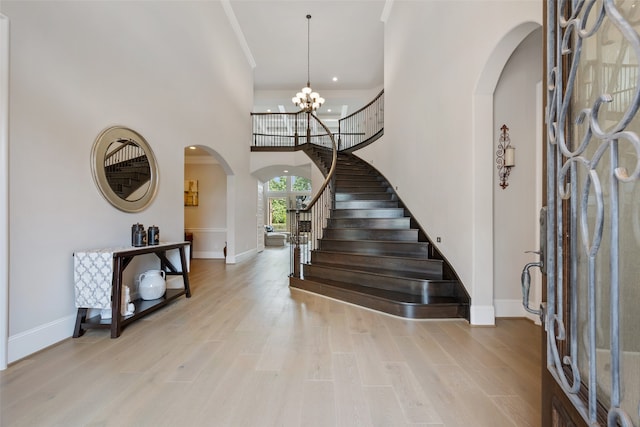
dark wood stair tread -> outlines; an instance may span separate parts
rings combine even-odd
[[[438,281],[444,281],[441,277],[430,275],[424,272],[400,271],[373,267],[355,266],[344,267],[346,266],[322,262],[315,262],[313,265],[338,268],[358,272],[368,273],[396,278],[421,280]]]
[[[427,297],[371,288],[323,279],[317,282],[311,277],[300,279],[292,277],[290,281],[290,287],[305,290],[386,313],[406,318],[468,318],[468,303],[462,303],[453,297],[434,297],[430,299]]]
[[[436,250],[435,254],[438,260],[431,259],[434,252],[428,238],[406,209],[386,178],[371,166],[352,154],[338,153],[335,179],[333,207],[330,211],[323,234],[312,251],[309,263],[301,265],[301,277],[290,276],[290,286],[383,312],[407,318],[464,318],[469,320],[469,296],[455,273]],[[315,151],[315,163],[327,164],[329,150]]]

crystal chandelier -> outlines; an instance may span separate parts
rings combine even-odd
[[[292,98],[293,103],[301,108],[301,110],[309,113],[318,109],[325,101],[317,92],[312,91],[310,84],[309,57],[310,46],[309,41],[310,38],[309,33],[311,15],[306,15],[308,26],[308,41],[307,52],[308,78],[306,87],[305,87]]]

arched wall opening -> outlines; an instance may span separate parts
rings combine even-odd
[[[313,193],[313,187],[321,179],[314,179],[313,170],[310,163],[300,165],[284,164],[267,164],[252,172],[258,181],[257,219],[258,233],[258,251],[264,250],[265,236],[266,231],[279,232],[288,231],[291,218],[287,212],[296,207],[298,203],[302,203],[306,200],[310,200]],[[275,189],[270,186],[270,181],[284,176],[284,180],[278,180],[278,185]],[[310,184],[309,187],[302,188],[299,183]]]
[[[542,201],[540,184],[542,180],[542,144],[541,129],[542,111],[541,100],[542,96],[543,30],[539,27],[528,35],[516,49],[505,66],[494,93],[494,146],[496,145],[503,125],[507,126],[511,145],[516,148],[516,166],[512,169],[504,190],[500,185],[497,168],[494,170],[493,199],[494,235],[494,304],[496,317],[522,317],[528,315],[523,308],[520,281],[523,265],[538,260],[539,256],[530,252],[537,250],[539,246],[539,223],[538,218]],[[531,295],[533,307],[538,307],[541,284],[540,270],[533,270]]]
[[[233,218],[235,209],[234,205],[235,189],[232,169],[222,156],[214,150],[206,146],[197,145],[185,147],[184,164],[185,195],[184,202],[184,223],[185,233],[189,233],[192,240],[192,256],[196,258],[217,259],[225,259],[229,263],[234,262],[234,234],[233,222],[228,219]],[[225,257],[225,246],[228,250]]]
[[[472,143],[473,209],[472,277],[471,298],[472,302],[471,313],[471,323],[477,325],[494,325],[496,316],[494,302],[494,236],[493,195],[495,167],[494,93],[501,75],[511,55],[527,36],[542,26],[542,22],[525,22],[516,26],[501,38],[489,57],[476,85],[474,93],[472,119],[473,139]]]

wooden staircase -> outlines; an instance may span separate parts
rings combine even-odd
[[[317,248],[311,251],[311,262],[303,265],[301,278],[291,277],[290,286],[395,315],[408,318],[469,318],[469,296],[451,268],[435,249],[401,202],[388,182],[372,167],[352,154],[339,153],[335,181],[335,205]],[[317,149],[307,154],[318,157],[313,161],[318,165],[327,165],[327,152]]]

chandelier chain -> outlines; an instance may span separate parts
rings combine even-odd
[[[306,14],[307,22],[307,85],[292,98],[292,102],[306,112],[310,113],[318,109],[326,101],[319,94],[311,89],[310,80],[310,24],[311,14]]]

